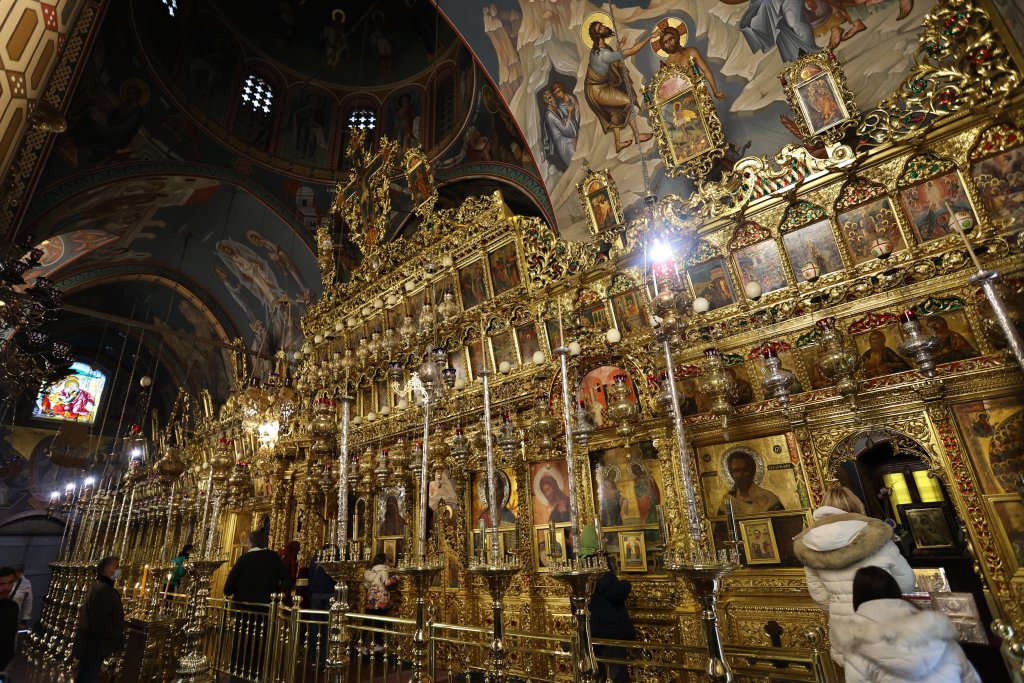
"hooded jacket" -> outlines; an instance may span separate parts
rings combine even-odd
[[[389,588],[397,583],[397,579],[391,575],[391,568],[386,564],[377,564],[364,571],[364,585],[366,594],[365,605],[366,609],[389,609],[391,601]]]
[[[862,603],[851,619],[853,629],[846,652],[844,669],[847,683],[980,683],[980,679],[956,641],[958,632],[948,618],[937,612],[922,610],[903,600],[893,599],[879,599]]]
[[[890,526],[881,520],[827,506],[814,510],[812,526],[794,538],[794,554],[804,566],[809,593],[822,610],[829,614],[829,632],[832,658],[838,665],[843,666],[843,653],[853,615],[852,596],[853,577],[858,569],[865,566],[876,566],[890,573],[904,593],[913,591],[916,581],[913,571],[892,540],[893,532]]]

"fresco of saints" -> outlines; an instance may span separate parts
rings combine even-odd
[[[755,483],[757,463],[753,454],[739,450],[729,454],[726,460],[725,466],[734,482],[733,488],[724,494],[718,507],[717,514],[727,515],[727,502],[731,500],[735,516],[785,510],[784,506],[777,495]]]
[[[585,99],[600,122],[604,133],[613,132],[616,152],[620,152],[635,142],[647,141],[652,137],[651,133],[640,134],[633,109],[636,96],[623,60],[634,55],[651,39],[651,35],[629,48],[612,49],[607,41],[615,35],[611,27],[595,19],[587,28],[592,47],[584,84]],[[628,126],[632,130],[633,140],[621,141],[621,131]]]
[[[804,0],[750,0],[749,6],[741,18],[739,28],[753,53],[761,52],[766,53],[777,46],[781,59],[786,62],[796,61],[802,54],[810,54],[818,51],[811,26],[804,14]],[[743,4],[747,0],[720,0],[723,4],[730,5]]]
[[[727,96],[718,87],[712,72],[700,51],[695,48],[685,46],[687,31],[686,25],[681,22],[677,26],[673,26],[668,18],[662,20],[655,26],[655,35],[652,41],[652,47],[656,52],[668,54],[663,60],[663,64],[688,68],[691,57],[709,85],[712,92],[716,99],[723,100]]]

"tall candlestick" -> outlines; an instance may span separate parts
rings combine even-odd
[[[563,417],[565,437],[565,447],[570,505],[570,543],[574,553],[578,554],[580,533],[579,524],[579,514],[576,490],[575,463],[574,465],[572,427],[570,407],[571,403],[568,381],[568,373],[567,358],[570,352],[564,344],[554,351],[559,356],[562,388]]]
[[[343,559],[348,558],[348,498],[349,476],[349,456],[348,451],[350,412],[352,397],[346,395],[341,397],[341,404],[342,410],[338,461],[339,465],[338,480],[338,507],[336,531],[337,547]],[[345,389],[347,393],[347,374],[346,374]]]
[[[550,557],[556,557],[555,552],[555,522],[551,520],[549,520],[546,532],[546,543],[548,552]]]
[[[428,458],[430,427],[430,398],[428,389],[423,395],[424,422],[423,427],[423,444],[420,471],[420,499],[418,539],[418,554],[421,564],[425,562],[426,554],[426,530],[428,499]]]
[[[603,520],[605,518],[606,506],[606,502],[604,492],[604,486],[605,474],[603,464],[598,464],[595,468],[595,478],[598,501],[598,517]]]
[[[594,521],[596,540],[596,552],[600,553],[604,551],[603,533],[599,516],[595,516]]]

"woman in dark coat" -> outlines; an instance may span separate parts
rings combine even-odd
[[[631,590],[631,581],[618,579],[613,569],[609,569],[598,581],[589,604],[592,637],[597,638],[631,641],[636,640],[636,633],[626,606],[626,602]],[[619,664],[608,664],[607,677],[615,683],[626,683],[630,680],[627,666]],[[625,647],[596,646],[595,655],[616,659],[627,659],[628,653]]]

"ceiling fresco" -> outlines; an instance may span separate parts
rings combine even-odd
[[[248,348],[265,353],[302,345],[298,317],[322,290],[312,244],[315,230],[328,216],[336,183],[348,173],[343,154],[354,113],[373,123],[372,141],[384,134],[408,148],[421,146],[432,161],[442,205],[452,205],[471,194],[501,190],[518,213],[555,218],[534,152],[498,91],[444,17],[427,0],[383,0],[351,7],[321,0],[246,3],[239,0],[181,1],[173,17],[162,2],[127,2],[125,11],[108,13],[87,58],[78,65],[78,83],[66,108],[68,131],[59,137],[37,178],[19,228],[44,243],[44,261],[36,273],[56,280],[75,304],[183,332],[242,339]],[[173,341],[154,353],[176,368],[174,378],[226,376],[219,353],[195,353]],[[418,227],[407,182],[402,175],[392,181],[391,235],[409,234]],[[76,346],[99,345],[104,323],[65,314],[54,329],[75,330]],[[347,227],[334,224],[342,279],[357,265],[360,254],[346,238]],[[265,111],[248,105],[243,96],[248,76],[256,75],[273,91]],[[228,387],[217,379],[218,392]]]
[[[912,65],[922,21],[935,0],[780,0],[771,4],[760,0],[655,0],[598,4],[587,0],[548,2],[537,0],[502,0],[495,2],[463,0],[438,4],[473,49],[504,97],[524,134],[538,163],[563,236],[582,240],[588,234],[575,186],[589,168],[610,170],[626,204],[636,205],[644,194],[640,159],[645,158],[652,171],[652,189],[659,195],[690,190],[687,181],[666,178],[645,114],[632,119],[616,116],[616,102],[642,102],[643,88],[664,62],[687,64],[692,56],[710,86],[730,147],[729,162],[746,155],[772,155],[787,144],[799,144],[778,76],[798,55],[831,46],[843,64],[850,87],[863,111],[894,91]],[[610,48],[613,66],[609,67],[596,56],[591,29],[595,22],[606,27],[598,37],[599,46]]]

